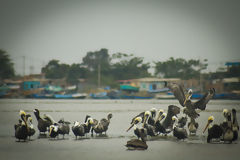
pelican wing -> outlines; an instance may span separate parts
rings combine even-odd
[[[171,89],[171,90],[173,93],[176,99],[177,98],[179,102],[183,107],[184,105],[185,99],[185,95],[183,89],[184,88],[180,85],[175,83],[172,83],[167,86]]]
[[[52,123],[52,124],[55,123],[54,119],[49,115],[44,114],[43,119]]]
[[[209,90],[201,99],[194,103],[193,102],[193,106],[195,109],[199,108],[197,109],[205,110],[206,106],[206,105],[209,101],[214,95],[215,94],[215,90],[216,89],[213,88],[209,89]]]

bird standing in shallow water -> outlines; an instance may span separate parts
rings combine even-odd
[[[176,116],[173,116],[172,119],[174,121],[173,132],[173,136],[180,140],[183,139],[183,140],[188,137],[187,132],[185,128],[181,128],[176,124],[178,124],[178,120]]]
[[[233,128],[234,137],[233,135],[233,141],[237,140],[238,138],[239,127],[236,114],[236,109],[232,109],[233,123],[233,127],[232,125]]]
[[[197,130],[199,126],[197,122],[196,122],[194,118],[189,118],[191,119],[189,123],[188,124],[188,128],[190,136],[191,135],[196,135]]]
[[[140,117],[136,117],[133,123],[127,130],[127,133],[133,126],[134,128],[134,134],[139,138],[137,139],[141,138],[142,141],[145,142],[147,137],[147,132],[146,128],[142,128],[144,127],[138,128],[140,127],[136,126],[142,122],[142,118]]]
[[[98,124],[98,122],[96,119],[94,124],[93,124],[91,132],[93,136],[93,131],[97,134],[102,134],[104,131],[106,135],[106,131],[108,130],[109,123],[110,125],[110,120],[112,117],[112,113],[109,113],[107,116],[107,120],[106,118],[102,118]]]
[[[82,124],[81,124],[77,121],[74,122],[74,126],[72,126],[72,130],[77,140],[77,136],[83,137],[83,135],[84,137],[86,133],[86,129],[93,124],[93,119],[89,117],[90,118],[87,118],[86,122]]]
[[[69,123],[70,125],[70,122],[64,121],[63,117],[62,120],[61,118],[58,122],[58,126],[59,134],[62,134],[63,135],[63,139],[64,139],[64,135],[67,134],[69,134],[70,128]]]
[[[223,136],[223,131],[221,127],[220,126],[216,124],[212,125],[213,120],[214,122],[214,117],[212,116],[211,115],[208,119],[207,125],[206,126],[203,132],[204,133],[208,127],[208,132],[207,143],[209,143],[213,140],[211,139],[217,139],[221,138],[222,134]]]
[[[27,117],[27,122],[29,123],[28,127],[29,127],[28,131],[30,132],[28,132],[29,140],[31,139],[29,138],[35,134],[35,130],[32,122],[32,118],[31,115],[28,114]]]
[[[41,132],[45,134],[45,133],[49,127],[51,125],[55,122],[54,121],[51,117],[46,115],[43,117],[40,116],[40,113],[38,109],[34,109],[34,114],[38,122],[38,125],[37,126],[40,133],[41,135]]]
[[[19,124],[18,124],[14,126],[15,130],[15,136],[19,141],[22,140],[26,141],[26,140],[28,136],[28,127],[27,123],[26,114],[23,110],[20,110],[20,113],[19,113],[22,120],[19,120]]]

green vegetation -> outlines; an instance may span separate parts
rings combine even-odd
[[[10,58],[6,51],[0,49],[0,79],[10,78],[14,77],[15,73],[14,70],[13,63],[12,63]]]
[[[133,79],[153,76],[147,71],[151,68],[149,63],[144,62],[144,58],[134,56],[133,54],[117,53],[110,55],[109,54],[107,49],[103,48],[98,51],[88,52],[85,57],[82,58],[82,62],[69,65],[69,64],[60,63],[59,60],[54,59],[49,61],[48,64],[41,69],[41,73],[45,73],[45,77],[49,79],[65,79],[70,84],[77,84],[79,81],[79,79],[87,79],[87,83],[96,84],[100,83],[101,86],[105,86],[108,85],[112,87],[119,87],[117,81],[118,80]],[[206,60],[202,61],[193,59],[187,60],[180,58],[175,59],[172,57],[165,61],[154,61],[155,76],[166,78],[180,78],[185,80],[193,78],[200,79],[200,74],[202,79],[206,79],[210,80],[215,79],[219,79],[231,77],[240,77],[240,66],[238,65],[229,67],[227,71],[222,70],[212,73],[207,73],[201,74],[202,70],[206,69],[208,65]],[[0,79],[11,78],[15,76],[14,71],[13,64],[9,56],[6,51],[0,49]]]

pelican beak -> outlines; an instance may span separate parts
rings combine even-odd
[[[160,121],[166,116],[164,116],[162,115],[159,120]]]
[[[134,122],[126,131],[127,132],[134,126]]]
[[[53,129],[54,128],[50,127],[49,135],[51,135],[51,133]]]
[[[205,132],[208,127],[210,123],[209,120],[205,128],[204,129],[203,134]]]
[[[144,116],[143,128],[144,126],[145,125],[147,120],[149,116],[148,115]]]
[[[187,93],[185,97],[184,105],[185,107],[186,102],[188,99],[190,95],[190,94]]]

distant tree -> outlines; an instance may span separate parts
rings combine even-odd
[[[102,66],[101,67],[101,72],[104,73],[102,72],[107,72],[109,70],[110,66],[110,57],[108,53],[108,50],[106,49],[101,49],[101,50],[93,52],[88,52],[86,56],[82,59],[83,61],[82,65],[86,65],[86,66],[90,71],[97,72],[98,68],[98,65]]]
[[[69,69],[70,66],[67,64],[59,64],[59,61],[57,60],[51,60],[46,66],[42,68],[42,73],[45,73],[46,78],[53,79],[63,78],[67,76]]]
[[[67,76],[67,82],[71,84],[76,84],[78,83],[78,79],[81,78],[86,78],[87,74],[87,69],[83,67],[82,68],[80,64],[72,64],[69,69]]]
[[[111,59],[116,62],[112,64],[112,68],[111,72],[112,74],[117,80],[122,79],[129,79],[147,77],[152,75],[148,72],[149,67],[150,69],[150,64],[148,63],[144,63],[143,60],[145,60],[141,57],[134,57],[134,55],[133,54],[127,55],[129,54],[119,53],[115,53],[117,54],[113,54]]]
[[[10,78],[14,76],[15,74],[14,68],[13,66],[14,64],[12,63],[10,58],[6,51],[0,49],[0,79]]]
[[[207,60],[204,60],[204,62],[202,62],[199,60],[191,60],[187,61],[184,59],[180,58],[174,59],[172,56],[170,59],[164,62],[155,62],[155,75],[162,75],[166,78],[179,78],[184,79],[199,78],[201,71],[207,68]]]

